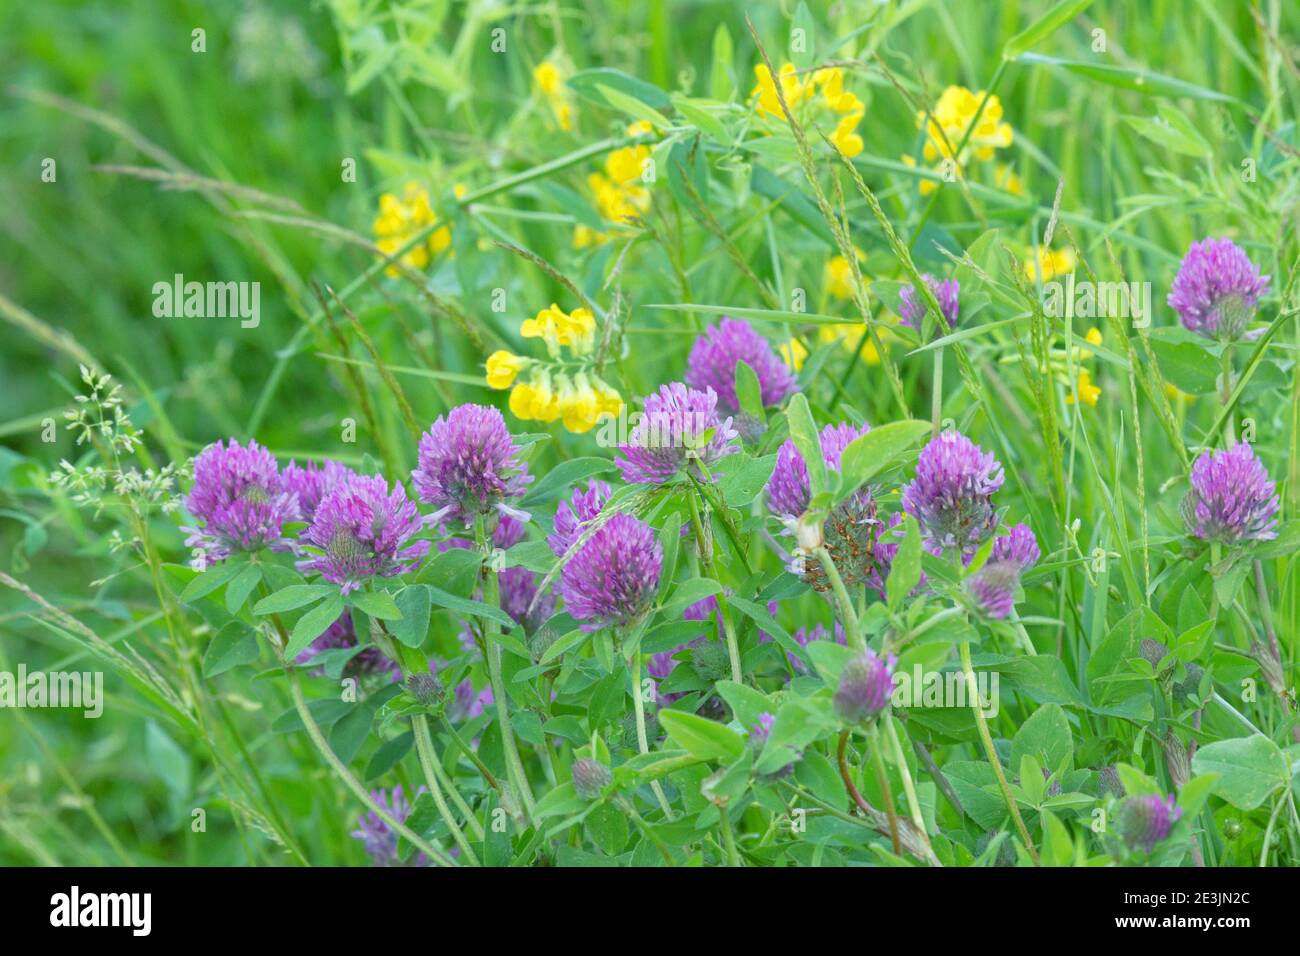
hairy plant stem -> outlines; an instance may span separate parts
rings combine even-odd
[[[412,723],[418,757],[425,780],[440,815],[448,827],[466,862],[472,866],[480,866],[479,861],[456,820],[445,798],[441,784],[434,770],[437,760],[428,726],[427,716],[418,713],[412,719]],[[468,820],[473,821],[473,817],[469,815]]]
[[[843,617],[849,646],[855,651],[860,653],[866,650],[866,643],[862,634],[857,614],[848,591],[829,551],[822,545],[815,550],[815,555],[831,583],[833,592],[842,617]]]
[[[458,865],[451,857],[416,834],[375,800],[334,752],[325,739],[307,704],[296,669],[290,665],[286,665],[295,708],[312,742],[334,772],[354,795],[375,815],[424,854],[433,862],[441,866],[454,867]]]
[[[500,643],[496,639],[498,625],[493,620],[484,620],[484,649],[500,727],[507,772],[522,804],[525,816],[529,823],[533,824],[534,800],[519,753],[510,718],[506,690],[502,672]],[[491,608],[499,607],[499,597],[497,575],[485,561],[485,572],[483,582],[483,601]],[[478,547],[486,560],[491,554],[481,516],[474,525]]]
[[[887,713],[880,717],[885,726],[885,734],[891,747],[894,758],[898,765],[899,771],[913,824],[927,845],[930,846],[930,841],[909,767],[896,730],[892,717]]]
[[[873,724],[868,732],[869,744],[874,768],[889,824],[890,837],[895,855],[901,855],[902,851],[901,846],[897,813],[883,758],[883,749],[878,724]]]
[[[959,644],[961,661],[967,684],[967,692],[973,702],[972,708],[986,756],[994,772],[1006,803],[1028,852],[1036,867],[1041,865],[1037,851],[1025,825],[998,758],[987,723],[980,705],[976,680],[971,661],[969,642],[964,640]]]
[[[649,754],[648,738],[641,685],[640,653],[638,649],[631,654],[628,661],[630,673],[639,751],[643,754]],[[651,780],[651,788],[667,820],[671,821],[674,819],[671,807],[658,780]]]
[[[719,807],[719,820],[724,844],[726,849],[729,867],[738,868],[742,866],[737,847],[733,830],[729,816],[728,808],[724,805]]]

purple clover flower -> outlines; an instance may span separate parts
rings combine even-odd
[[[796,519],[806,511],[811,499],[810,479],[806,464],[793,439],[788,439],[779,450],[777,461],[766,488],[769,509],[780,518]],[[818,437],[826,467],[838,472],[844,449],[854,440],[870,431],[869,424],[859,427],[844,422],[825,426]]]
[[[397,854],[398,835],[388,824],[373,811],[368,811],[358,818],[358,829],[351,832],[352,837],[362,840],[367,852],[376,866],[387,867],[406,865],[425,867],[431,865],[427,857],[419,851],[404,865]],[[382,789],[371,790],[371,797],[397,820],[404,823],[412,810],[411,804],[404,794],[401,785],[396,785],[390,795]]]
[[[593,631],[605,626],[623,626],[638,618],[646,609],[658,586],[662,567],[662,549],[649,525],[626,513],[617,513],[602,525],[580,548],[564,567],[560,587],[569,614],[581,622],[584,630]]]
[[[1174,796],[1163,798],[1157,795],[1147,794],[1125,798],[1117,814],[1117,828],[1129,849],[1141,849],[1149,854],[1158,842],[1166,838],[1182,814],[1182,809],[1176,806]]]
[[[251,440],[246,448],[233,439],[225,446],[219,441],[205,448],[194,460],[194,483],[185,506],[202,524],[202,528],[182,528],[190,533],[186,545],[201,550],[204,564],[222,560],[236,552],[254,551],[268,547],[287,549],[289,544],[282,536],[283,525],[299,519],[299,504],[294,494],[284,488],[275,459],[268,450]]]
[[[532,571],[522,567],[510,567],[499,573],[499,587],[500,607],[518,624],[524,628],[525,634],[532,635],[554,614],[556,601],[554,592],[548,589],[539,599],[538,578]]]
[[[862,653],[850,658],[842,670],[839,683],[833,697],[833,707],[837,715],[848,724],[858,724],[873,718],[883,711],[889,704],[894,690],[894,670],[898,658],[892,654],[887,660],[883,660],[868,648]]]
[[[946,326],[945,332],[953,330],[958,324],[960,308],[960,286],[957,279],[940,280],[928,273],[922,275],[922,279],[930,288],[939,304]],[[924,318],[928,310],[925,301],[915,286],[909,284],[900,291],[900,307],[899,314],[901,323],[918,331],[922,329]]]
[[[663,386],[645,399],[643,415],[632,429],[628,443],[619,447],[620,457],[615,460],[625,481],[632,483],[661,484],[671,481],[685,467],[692,466],[699,477],[704,477],[696,463],[707,468],[738,450],[736,443],[738,435],[731,418],[721,419],[717,411],[717,395],[711,388],[696,391],[679,382]]]
[[[1262,276],[1243,250],[1230,240],[1225,238],[1193,242],[1182,262],[1167,300],[1168,304],[1177,311],[1185,328],[1207,338],[1230,342],[1242,338],[1258,307],[1259,300],[1269,292],[1269,276]]]
[[[346,611],[307,647],[296,659],[297,665],[311,666],[316,657],[328,650],[357,647],[358,641],[350,614]],[[388,674],[394,679],[400,679],[400,667],[375,646],[366,646],[348,661],[343,672],[350,676],[358,676],[376,674]]]
[[[992,505],[992,496],[1001,486],[1004,480],[1002,468],[991,453],[986,453],[962,434],[947,430],[933,438],[920,453],[914,480],[902,489],[903,509],[918,519],[926,546],[934,555],[955,548],[965,557],[971,554],[997,527],[997,516]]]
[[[1007,617],[1014,608],[1014,599],[1022,574],[1038,562],[1040,551],[1033,532],[1026,524],[1016,524],[1010,528],[1010,534],[995,538],[988,562],[968,581],[968,589],[978,608],[990,618],[999,619]]]
[[[527,517],[508,503],[523,495],[531,478],[499,410],[488,406],[465,404],[452,409],[445,419],[440,415],[419,441],[418,466],[411,476],[419,499],[438,509],[426,519],[430,524],[453,520],[467,528],[472,527],[477,516],[495,512],[523,519]]]
[[[562,558],[580,537],[587,524],[598,516],[604,504],[612,493],[609,484],[594,479],[589,482],[586,492],[575,488],[569,499],[560,503],[557,509],[554,522],[554,533],[546,539],[556,557]]]
[[[301,520],[310,523],[321,500],[330,491],[356,474],[351,469],[334,460],[326,460],[321,466],[309,461],[304,467],[292,461],[282,470],[281,479],[284,490],[297,496]]]
[[[1196,460],[1191,471],[1191,489],[1182,502],[1182,511],[1189,534],[1202,540],[1232,544],[1250,540],[1268,540],[1276,537],[1276,520],[1279,504],[1274,485],[1249,443],[1241,442],[1224,451],[1205,451]]]
[[[777,405],[799,388],[791,370],[777,355],[768,340],[757,333],[747,322],[724,317],[717,325],[710,325],[692,346],[684,382],[693,389],[714,391],[722,408],[734,415],[741,411],[735,381],[737,363],[742,360],[754,371],[758,379],[762,404],[766,406]]]
[[[383,476],[355,476],[328,493],[319,504],[312,523],[303,536],[304,541],[322,550],[322,554],[310,556],[299,563],[299,569],[321,573],[326,580],[339,585],[345,594],[362,586],[375,577],[389,577],[405,573],[417,567],[430,548],[429,541],[408,542],[423,526],[415,503],[407,499],[405,488],[398,482],[390,489]]]

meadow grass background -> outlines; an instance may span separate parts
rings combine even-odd
[[[455,229],[457,255],[429,269],[432,296],[451,305],[485,343],[525,351],[517,322],[569,294],[551,275],[491,242],[505,239],[542,256],[598,302],[621,243],[575,251],[571,242],[584,180],[599,154],[457,210],[452,184],[479,192],[623,130],[628,116],[577,97],[577,129],[558,131],[532,86],[531,67],[560,50],[578,70],[609,66],[668,90],[735,102],[727,124],[743,124],[757,56],[744,15],[780,63],[795,5],[718,2],[382,3],[50,2],[0,10],[0,148],[5,174],[0,265],[0,568],[111,641],[160,652],[167,640],[149,583],[132,558],[108,552],[104,521],[50,492],[44,475],[78,451],[65,431],[47,445],[40,428],[77,394],[79,361],[113,372],[156,460],[182,459],[222,436],[256,437],[281,457],[391,458],[405,475],[416,452],[393,395],[355,333],[342,333],[377,421],[356,446],[340,442],[340,421],[362,414],[311,285],[345,289],[375,265],[374,255],[320,224],[368,236],[379,194],[420,178]],[[1048,63],[1002,62],[1003,44],[1049,7],[1042,2],[809,3],[817,52],[853,60],[849,84],[867,104],[858,167],[922,269],[951,271],[935,243],[960,252],[991,227],[1020,251],[1041,241],[1060,181],[1058,248],[1065,229],[1098,277],[1152,282],[1156,329],[1177,323],[1163,299],[1187,245],[1207,235],[1232,235],[1282,290],[1300,253],[1296,230],[1300,7],[1275,1],[1099,0],[1034,48],[1040,54],[1120,68],[1125,89]],[[1089,362],[1102,394],[1096,408],[1064,406],[1067,384],[1045,377],[1059,419],[1059,460],[1049,449],[1013,330],[1004,327],[966,343],[978,377],[994,401],[976,410],[949,354],[943,411],[998,454],[1009,472],[1004,503],[1032,524],[1055,570],[1034,580],[1021,616],[1062,622],[1030,627],[1040,650],[1058,652],[1076,681],[1105,629],[1142,602],[1171,617],[1185,460],[1126,364],[1136,354],[1160,394],[1167,379],[1191,394],[1161,412],[1195,450],[1219,414],[1204,362],[1171,345],[1150,363],[1131,328],[1102,326],[1105,344]],[[0,716],[0,863],[285,861],[287,855],[255,827],[237,828],[213,815],[209,834],[190,833],[190,807],[219,805],[220,776],[198,742],[167,729],[151,707],[110,674],[107,714],[93,723],[54,710]],[[629,399],[679,377],[693,336],[712,316],[647,308],[681,302],[770,308],[729,256],[730,244],[784,309],[794,288],[808,290],[808,310],[853,316],[852,304],[827,295],[823,271],[834,250],[816,230],[751,187],[753,154],[733,153],[711,167],[707,203],[729,237],[721,243],[666,186],[657,186],[651,234],[631,247],[618,276],[628,345],[611,378]],[[502,400],[482,384],[483,351],[446,312],[381,272],[362,279],[348,301],[398,380],[422,428],[456,402]],[[241,676],[219,687],[223,718],[247,729],[258,764],[302,849],[311,860],[362,863],[351,804],[330,790],[304,740],[265,729],[288,704],[282,689]],[[1015,144],[999,153],[1024,182],[1019,197],[991,188],[970,204],[947,188],[931,209],[899,159],[919,142],[912,98],[931,102],[949,83],[985,90],[993,76]],[[1279,485],[1285,519],[1298,508],[1296,331],[1294,320],[1282,326],[1236,411],[1255,420],[1258,452]],[[825,346],[802,377],[820,421],[842,400],[876,424],[902,417],[882,369]],[[151,287],[179,272],[190,278],[261,282],[261,325],[242,330],[234,320],[154,318]],[[0,588],[0,667],[72,668],[88,659],[65,635],[35,619],[25,596]],[[1124,721],[1092,715],[1075,739],[1081,766],[1155,752]],[[864,273],[890,281],[904,276],[866,202],[840,174]],[[1273,609],[1287,662],[1295,661],[1300,590],[1290,558],[1269,563]],[[1162,103],[1181,111],[1206,146],[1202,156],[1181,154],[1138,131]],[[891,350],[911,417],[929,418],[931,363],[895,344]],[[149,166],[245,186],[288,202],[208,187],[173,189],[104,166]],[[1245,833],[1217,847],[1221,862],[1257,861],[1262,843],[1258,816],[1221,808]],[[557,427],[533,471],[601,449]],[[808,192],[792,148],[760,158],[779,181]],[[1255,665],[1229,653],[1208,656],[1220,687],[1233,688]],[[1133,85],[1144,70],[1190,84],[1179,96],[1155,98]],[[159,519],[157,544],[174,561],[184,558],[181,532]],[[1098,547],[1114,557],[1100,577],[1079,566]],[[718,27],[731,36],[731,64],[715,66]],[[1285,717],[1263,705],[1251,714],[1271,734]],[[1065,482],[1064,521],[1049,501],[1058,476]],[[1219,640],[1244,639],[1241,620],[1229,619]],[[490,30],[507,33],[507,53],[490,52]],[[492,289],[506,289],[508,312],[492,312]],[[206,29],[206,53],[191,52],[193,28]],[[44,158],[57,161],[57,182],[41,181]],[[1094,29],[1105,30],[1106,54],[1093,53]],[[339,175],[345,159],[356,160],[356,183]],[[980,323],[1013,314],[994,302]],[[1241,178],[1245,158],[1257,162],[1254,182]],[[1004,737],[1028,711],[1007,712]],[[1076,343],[1095,322],[1075,321]]]

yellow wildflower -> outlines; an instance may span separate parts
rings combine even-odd
[[[505,350],[498,350],[488,357],[486,364],[486,379],[488,386],[494,389],[504,389],[511,386],[520,371],[527,367],[531,360],[522,356],[515,355]]]
[[[792,338],[784,342],[779,347],[779,351],[786,364],[796,372],[801,370],[808,355],[807,349],[799,340]]]
[[[994,185],[1010,193],[1016,195],[1022,195],[1024,191],[1023,182],[1010,164],[998,164],[994,177]]]
[[[1029,260],[1025,263],[1024,272],[1029,282],[1034,282],[1040,273],[1043,282],[1048,282],[1058,276],[1067,274],[1073,271],[1077,260],[1072,249],[1052,250],[1039,248],[1036,265],[1032,259],[1032,251]]]
[[[594,427],[601,414],[601,399],[588,382],[584,374],[579,373],[572,382],[567,376],[559,375],[558,409],[566,430],[576,433],[584,433]]]
[[[854,274],[852,265],[845,257],[838,255],[828,260],[824,268],[823,282],[828,293],[833,297],[839,299],[850,299],[854,293]]]
[[[859,121],[862,117],[862,112],[856,112],[845,115],[837,125],[830,138],[833,145],[845,156],[851,158],[861,153],[864,147],[864,141],[855,131]]]
[[[917,111],[917,129],[924,129],[926,136],[922,149],[922,157],[927,164],[934,165],[947,160],[951,174],[961,178],[964,167],[972,156],[979,161],[993,159],[996,150],[1009,147],[1014,139],[1011,127],[1003,121],[1003,108],[997,95],[990,96],[980,112],[980,104],[984,97],[983,91],[977,93],[961,86],[954,85],[946,88],[931,112]],[[1000,167],[994,176],[1003,180],[999,185],[1011,192],[1020,192],[1023,188],[1011,167]],[[939,185],[931,180],[921,180],[919,191],[924,195],[934,191]],[[956,153],[969,129],[970,135],[960,156]],[[910,165],[916,166],[916,159],[904,159]],[[974,121],[977,110],[980,118]]]
[[[538,64],[533,71],[533,78],[538,89],[546,96],[553,96],[560,91],[563,81],[559,68],[553,63],[548,61]]]
[[[1101,391],[1100,387],[1093,384],[1087,368],[1081,368],[1078,373],[1076,390],[1081,401],[1091,407],[1096,407]],[[1066,404],[1074,404],[1074,395],[1071,393],[1066,395]]]
[[[537,65],[533,71],[534,84],[550,107],[553,116],[560,129],[567,132],[573,129],[573,106],[565,84],[566,74],[555,62],[547,61]]]
[[[860,324],[846,325],[823,325],[819,331],[819,341],[824,342],[837,342],[845,351],[852,352],[860,340],[862,345],[858,353],[862,361],[868,365],[880,365],[880,355],[870,336],[863,337],[864,326]],[[889,340],[889,333],[884,329],[877,331],[883,345]]]
[[[1166,397],[1172,401],[1190,402],[1195,400],[1195,395],[1184,392],[1172,383],[1166,382],[1163,388]]]
[[[1103,336],[1099,329],[1094,327],[1089,329],[1085,336],[1085,341],[1096,347],[1100,347],[1103,342]]]
[[[415,237],[417,233],[438,222],[438,218],[430,203],[428,192],[416,182],[408,182],[400,197],[392,193],[381,194],[379,201],[379,212],[371,227],[376,237],[375,245],[384,256],[391,256]],[[401,256],[400,262],[412,269],[423,269],[429,264],[431,257],[445,251],[451,242],[450,226],[443,225],[431,232],[424,242],[414,246]],[[401,269],[394,263],[385,270],[389,276],[401,275]]]
[[[768,114],[778,118],[783,118],[780,102],[772,75],[766,64],[760,63],[753,68],[757,82],[750,96],[757,96],[756,109],[759,114]],[[779,70],[781,89],[788,107],[792,110],[801,102],[807,89],[798,76],[794,64],[786,62]]]

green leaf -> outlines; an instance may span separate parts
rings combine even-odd
[[[729,762],[738,758],[744,750],[744,739],[738,734],[722,724],[683,711],[663,710],[658,713],[658,720],[672,740],[692,755],[702,759]]]
[[[568,86],[594,102],[611,105],[601,91],[612,89],[626,96],[632,97],[657,110],[670,109],[671,103],[667,94],[657,86],[613,68],[596,68],[579,71],[568,79]],[[670,125],[661,119],[661,128]]]
[[[287,612],[316,602],[331,594],[336,594],[340,591],[336,585],[293,585],[282,589],[258,601],[253,608],[253,614],[260,616]]]
[[[348,598],[348,603],[364,612],[371,617],[387,621],[401,619],[401,613],[390,593],[382,591],[359,591],[351,593]]]
[[[571,488],[598,474],[606,473],[614,469],[615,465],[609,458],[589,457],[581,457],[565,461],[550,469],[531,487],[523,500],[522,505],[526,507],[548,501],[558,494],[563,495]]]
[[[705,108],[706,101],[691,99],[680,94],[672,94],[671,103],[681,116],[716,142],[724,146],[731,146],[731,139],[726,128],[719,119]]]
[[[1276,790],[1289,784],[1290,774],[1286,757],[1272,740],[1260,733],[1248,737],[1225,740],[1202,746],[1193,757],[1192,768],[1195,774],[1217,773],[1219,778],[1213,782],[1212,793],[1239,809],[1252,810],[1259,806]]]
[[[893,560],[886,584],[887,603],[891,611],[899,611],[907,597],[918,584],[921,576],[921,537],[918,523],[912,515],[906,513],[903,518],[904,535]]]
[[[734,80],[732,76],[733,52],[733,42],[729,31],[725,23],[720,21],[714,33],[712,45],[712,63],[710,77],[710,94],[715,100],[724,101],[730,100],[735,88]]]
[[[351,762],[364,744],[369,734],[374,715],[374,710],[362,702],[335,724],[330,733],[329,740],[331,747],[339,758],[346,764]]]
[[[411,585],[400,590],[393,599],[400,616],[387,625],[389,633],[397,640],[408,647],[417,648],[421,647],[428,634],[432,600],[426,585]]]
[[[760,422],[765,422],[766,417],[761,395],[761,384],[755,371],[746,361],[738,360],[734,370],[735,389],[741,411]]]
[[[1161,109],[1161,115],[1156,117],[1126,116],[1122,118],[1140,135],[1165,151],[1198,158],[1209,158],[1214,154],[1209,144],[1181,114],[1176,114],[1182,121],[1181,123]]]
[[[232,559],[228,559],[205,570],[187,584],[180,596],[181,600],[186,603],[192,603],[212,592],[233,579],[246,567],[246,563]]]
[[[414,739],[413,733],[408,731],[382,744],[368,762],[362,777],[367,782],[375,781],[389,772],[402,760],[412,747]]]
[[[1012,743],[1010,766],[1019,766],[1022,758],[1026,756],[1036,757],[1049,772],[1055,773],[1064,763],[1073,761],[1073,741],[1068,720],[1063,709],[1058,704],[1049,703],[1032,712],[1017,731]]]
[[[837,503],[845,499],[874,477],[900,461],[909,450],[932,429],[930,423],[917,420],[902,420],[877,427],[853,440],[844,450],[841,457],[839,489],[835,497]]]
[[[811,497],[815,499],[827,486],[826,466],[820,443],[819,434],[806,397],[801,393],[796,393],[788,403],[786,413],[790,434],[805,463],[809,476]]]
[[[504,610],[490,606],[485,603],[456,596],[431,585],[427,585],[433,604],[463,614],[492,620],[508,630],[515,628],[515,623]]]
[[[202,664],[202,670],[204,678],[212,678],[239,666],[252,663],[257,660],[259,653],[256,632],[247,625],[237,620],[226,625],[213,637],[204,654]]]
[[[1061,0],[1024,30],[1012,37],[1004,44],[1002,55],[1005,60],[1014,60],[1032,48],[1082,12],[1091,5],[1092,0]]]
[[[609,86],[599,83],[594,87],[609,105],[624,112],[636,120],[648,121],[657,129],[665,129],[672,125],[663,114],[634,95],[629,95]]]
[[[1188,97],[1235,103],[1241,103],[1238,99],[1220,92],[1170,77],[1138,69],[1081,61],[1075,61],[1026,52],[1019,57],[1021,63],[1056,66],[1104,84],[1155,97]]]
[[[343,613],[344,603],[341,594],[334,593],[302,616],[294,626],[288,644],[283,652],[283,660],[291,662],[336,620]]]
[[[256,564],[248,564],[227,586],[225,596],[225,604],[228,612],[233,615],[237,614],[244,605],[249,595],[262,579],[262,568]]]

